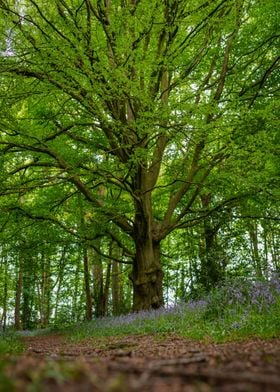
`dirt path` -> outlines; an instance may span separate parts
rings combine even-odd
[[[256,339],[241,343],[213,344],[203,344],[172,336],[159,339],[155,336],[135,336],[100,339],[88,339],[83,342],[75,343],[68,343],[64,337],[58,335],[30,337],[23,338],[26,348],[26,353],[20,357],[11,359],[5,371],[7,376],[0,388],[0,392],[21,391],[54,392],[58,391],[69,392],[75,391],[82,392],[86,391],[107,392],[152,391],[159,392],[202,392],[217,391],[272,392],[280,391],[280,339],[265,341]]]

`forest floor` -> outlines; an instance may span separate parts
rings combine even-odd
[[[50,334],[33,337],[22,337],[25,347],[25,352],[19,356],[6,358],[5,377],[1,391],[5,391],[79,392],[91,391],[102,392],[158,391],[163,392],[202,392],[217,391],[230,392],[234,391],[259,392],[273,392],[280,391],[280,339],[264,340],[255,338],[245,341],[219,344],[190,341],[174,335],[159,336],[155,335],[110,337],[87,339],[81,342],[74,342],[59,334]]]

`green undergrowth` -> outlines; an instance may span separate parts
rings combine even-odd
[[[280,297],[279,280],[264,282],[230,284],[213,290],[206,298],[181,304],[168,309],[160,309],[147,312],[141,312],[115,317],[105,317],[70,327],[66,332],[71,339],[80,340],[90,337],[99,337],[153,334],[157,335],[176,334],[183,337],[202,341],[221,342],[236,340],[242,340],[253,337],[268,339],[280,336]]]
[[[232,311],[236,310],[229,307],[222,317],[213,318],[209,318],[206,312],[186,311],[180,314],[166,315],[162,314],[157,317],[150,319],[148,315],[140,320],[135,320],[128,324],[111,325],[111,319],[107,318],[81,324],[67,331],[68,335],[75,340],[81,340],[88,337],[103,337],[116,336],[154,334],[158,335],[175,333],[180,336],[197,340],[219,342],[244,339],[251,337],[260,337],[266,339],[280,336],[280,303],[268,312],[260,314],[253,311],[247,312],[246,309],[239,309],[240,313],[232,317]],[[246,314],[246,320],[244,320],[244,314]]]
[[[0,336],[0,357],[1,355],[10,354],[18,354],[22,353],[23,349],[23,345],[20,339],[15,333],[9,332],[10,333],[5,333],[1,335]]]

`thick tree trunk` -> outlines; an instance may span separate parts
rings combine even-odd
[[[136,311],[154,309],[159,308],[164,305],[162,284],[163,278],[163,273],[160,261],[160,244],[155,242],[149,237],[139,239],[136,243],[136,251],[131,278],[133,285],[133,310]]]
[[[164,304],[162,283],[163,281],[163,272],[160,260],[160,240],[157,236],[156,224],[153,218],[153,209],[151,195],[151,190],[154,185],[155,180],[149,171],[142,167],[138,167],[138,171],[135,177],[134,187],[136,196],[135,201],[135,210],[133,234],[135,246],[135,256],[133,262],[132,272],[130,277],[133,285],[133,310],[136,311],[160,308]]]

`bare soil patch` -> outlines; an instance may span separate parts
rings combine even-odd
[[[155,335],[101,338],[95,338],[87,339],[82,342],[70,342],[62,335],[50,335],[22,338],[26,347],[26,352],[19,357],[9,358],[4,372],[13,382],[0,390],[9,392],[13,390],[23,392],[36,391],[49,392],[64,391],[70,392],[75,391],[82,392],[86,391],[107,392],[152,391],[159,392],[204,392],[215,391],[272,392],[280,391],[280,338],[267,341],[259,339],[252,339],[245,342],[238,342],[219,344],[195,342],[171,335],[160,338]]]

